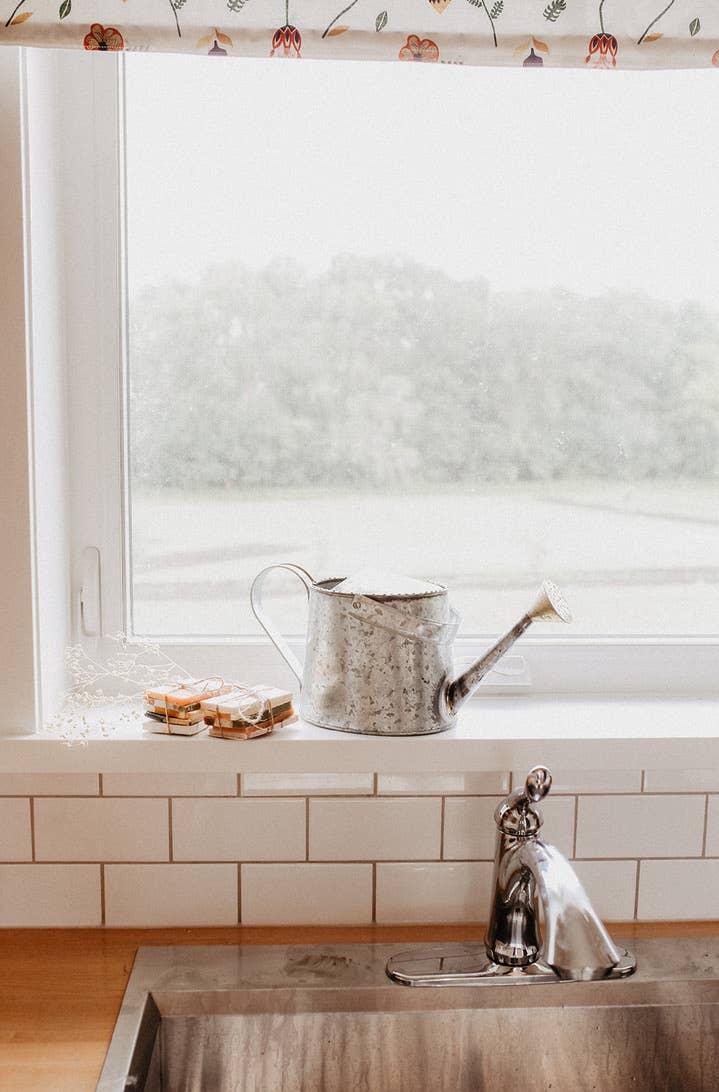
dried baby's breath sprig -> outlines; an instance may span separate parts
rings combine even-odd
[[[71,681],[70,687],[64,692],[59,712],[45,722],[44,731],[68,743],[87,743],[90,739],[111,737],[120,727],[140,726],[143,716],[143,694],[148,687],[166,685],[173,687],[192,681],[187,671],[161,651],[157,643],[141,638],[130,638],[121,633],[105,639],[110,652],[101,659],[92,657],[81,645],[70,645],[65,652],[65,660]]]

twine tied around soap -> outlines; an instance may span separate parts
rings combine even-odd
[[[251,715],[240,714],[245,723],[251,725],[257,724],[266,718],[267,713],[269,713],[270,725],[270,732],[274,731],[274,713],[270,699],[261,697],[258,691],[241,683],[231,683],[232,690],[238,690],[247,697],[252,697],[257,703],[258,707],[256,713]],[[220,715],[218,710],[216,729],[219,728],[220,738],[231,739],[236,737],[225,735],[225,728],[222,724]]]
[[[222,676],[216,675],[196,680],[189,680],[179,681],[171,688],[163,694],[164,706],[164,721],[169,735],[183,733],[174,733],[172,724],[169,717],[168,703],[172,695],[184,689],[197,691],[198,696],[208,690],[215,690],[220,692],[215,696],[221,697],[223,692],[226,694],[237,691],[243,696],[252,698],[257,702],[258,708],[255,714],[241,714],[243,720],[248,724],[256,724],[265,719],[268,711],[270,718],[270,731],[274,730],[274,715],[270,699],[262,697],[256,689],[245,684],[231,681],[227,682]],[[224,729],[220,721],[220,713],[216,710],[217,720],[221,738],[233,738],[224,735]]]

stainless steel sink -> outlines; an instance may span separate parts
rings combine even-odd
[[[398,945],[140,948],[97,1088],[103,1092],[133,1089],[149,1092],[398,1092],[473,1092],[525,1088],[568,1092],[715,1092],[719,1087],[719,938],[705,939],[632,941],[639,969],[627,980],[565,983],[507,977],[487,985],[412,989],[388,981],[384,966]],[[469,946],[456,945],[459,957]]]

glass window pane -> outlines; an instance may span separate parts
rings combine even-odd
[[[719,87],[713,72],[603,73],[268,61],[128,55],[126,59],[132,601],[135,632],[159,634],[249,634],[257,631],[248,606],[249,581],[267,563],[292,559],[319,576],[343,576],[365,565],[448,583],[468,634],[501,630],[526,604],[540,578],[560,583],[576,614],[575,634],[715,634],[719,612],[719,268],[717,257],[719,170],[709,136],[719,124]],[[302,630],[302,599],[289,584],[282,588],[287,630]]]

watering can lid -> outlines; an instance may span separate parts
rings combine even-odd
[[[392,596],[432,594],[444,589],[441,585],[427,581],[422,581],[378,569],[364,568],[343,580],[333,588],[333,591],[351,593],[370,596]]]

